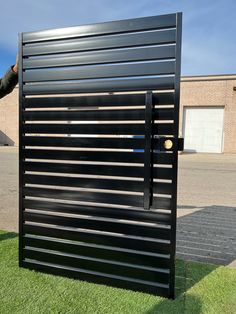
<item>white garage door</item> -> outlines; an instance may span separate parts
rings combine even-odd
[[[223,131],[223,117],[224,109],[219,107],[213,108],[185,108],[184,113],[184,147],[185,151],[196,152],[222,153]]]

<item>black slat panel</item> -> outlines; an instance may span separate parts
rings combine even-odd
[[[76,191],[56,189],[52,189],[31,187],[24,187],[23,192],[24,196],[29,196],[47,198],[76,201],[87,202],[105,203],[112,204],[132,206],[141,207],[143,206],[143,197],[138,195],[117,194],[113,193],[92,192]],[[153,199],[153,207],[158,209],[171,210],[171,198],[157,197]]]
[[[157,197],[154,196],[152,202],[152,206],[151,206],[152,208],[165,209],[172,210],[172,202],[171,198]]]
[[[58,264],[82,269],[88,271],[103,272],[110,275],[124,276],[128,276],[131,278],[137,278],[143,280],[151,281],[152,280],[161,283],[166,283],[169,278],[169,273],[164,271],[163,269],[159,269],[144,267],[140,268],[134,265],[126,264],[118,262],[113,263],[110,261],[105,261],[87,257],[80,256],[76,256],[69,254],[64,253],[63,255],[57,252],[51,253],[45,252],[41,252],[38,250],[28,249],[24,249],[23,253],[26,259],[30,259],[35,260],[52,263],[55,263],[55,259]]]
[[[84,37],[86,36],[101,35],[118,33],[134,31],[139,31],[155,29],[172,28],[176,27],[176,14],[169,14],[167,15],[155,16],[142,18],[130,19],[125,20],[108,22],[104,23],[99,23],[74,27],[65,28],[40,31],[24,33],[23,36],[23,43],[37,42],[41,41],[50,40],[56,40],[65,38]]]
[[[173,169],[171,168],[162,168],[154,167],[153,170],[153,178],[161,179],[172,180],[173,176]]]
[[[31,234],[36,235],[49,236],[61,239],[66,239],[75,241],[79,241],[87,243],[91,243],[103,245],[111,245],[115,247],[130,249],[141,251],[157,253],[162,254],[170,254],[170,241],[157,241],[153,239],[140,238],[129,235],[112,234],[94,233],[94,231],[84,230],[82,229],[78,230],[74,230],[70,228],[54,227],[48,227],[36,225],[31,225],[28,223],[23,224],[23,230],[24,234]]]
[[[23,87],[23,91],[25,95],[37,95],[71,93],[80,93],[113,92],[126,91],[149,90],[161,89],[163,90],[174,89],[174,77],[156,77],[154,78],[133,78],[128,80],[126,79],[118,79],[114,80],[110,79],[90,80],[83,80],[76,82],[52,83],[45,83],[25,84]]]
[[[111,193],[88,192],[80,191],[63,190],[55,189],[40,188],[30,187],[24,187],[23,192],[24,196],[29,196],[47,198],[66,200],[71,200],[75,201],[88,202],[105,203],[112,204],[132,206],[142,207],[143,201],[142,196],[132,195],[126,195]],[[163,207],[169,205],[165,203],[167,202],[163,202]]]
[[[69,124],[71,123],[63,124],[38,124],[34,123],[34,124],[27,123],[22,125],[24,133],[54,134],[89,134],[100,135],[98,134],[105,135],[107,134],[112,135],[144,135],[144,124],[140,123],[140,124],[97,124],[98,123],[92,124]],[[157,123],[153,125],[153,133],[160,135],[164,134],[167,135],[173,135],[173,124],[169,123],[163,123],[159,124]],[[50,117],[45,114],[44,117],[49,121]],[[128,116],[126,119],[132,120]],[[37,119],[41,118],[38,115]],[[115,120],[115,115],[113,115],[113,116]],[[63,115],[61,118],[63,119]]]
[[[170,240],[170,233],[168,228],[164,228],[138,224],[127,223],[116,221],[111,221],[99,220],[94,218],[70,217],[66,217],[34,213],[24,212],[23,215],[25,221],[29,222],[33,222],[45,224],[50,224],[60,226],[76,228],[80,228],[92,230],[111,232],[115,233],[131,235],[135,236],[153,238],[166,240]]]
[[[107,120],[111,121],[120,120],[144,120],[145,109],[139,109],[133,110],[128,109],[124,110],[92,110],[68,111],[70,110],[62,111],[25,111],[23,118],[27,121],[44,121],[61,120],[66,121],[64,120],[77,121],[84,121],[88,120],[92,121],[97,120]],[[166,108],[164,109],[158,109],[154,110],[153,114],[153,118],[157,120],[173,120],[174,113],[173,109]],[[106,128],[113,128],[113,125],[107,125]],[[56,126],[59,130],[62,126],[57,124]],[[95,126],[99,129],[100,125]],[[69,128],[69,125],[66,126]]]
[[[66,147],[97,148],[107,148],[130,149],[143,149],[144,145],[144,139],[122,138],[87,138],[65,137],[47,137],[39,136],[41,137],[33,136],[25,136],[21,139],[24,146],[39,146]]]
[[[119,190],[128,191],[143,192],[143,181],[120,180],[104,179],[78,178],[72,177],[58,176],[36,175],[28,174],[24,174],[23,179],[23,183],[33,184],[63,186],[76,187],[89,188],[102,189]],[[166,183],[154,182],[153,187],[153,192],[161,194],[170,194],[172,191],[172,186],[170,183]]]
[[[81,121],[88,120],[92,121],[97,120],[144,120],[144,110],[140,109],[141,110],[96,110],[82,111],[84,110],[78,111],[68,111],[70,110],[64,111],[26,111],[24,114],[24,119],[27,121],[54,121],[61,120],[65,121],[67,120],[76,121],[74,120]],[[109,127],[112,128],[112,125],[108,125],[107,128]],[[60,130],[60,125],[56,125]]]
[[[60,176],[33,175],[29,175],[25,174],[23,178],[25,184],[26,183],[31,184],[52,185],[76,187],[103,189],[117,190],[130,191],[143,192],[143,182],[139,181],[123,180],[102,179],[80,178]]]
[[[45,55],[59,53],[68,53],[88,51],[108,49],[115,48],[125,48],[142,46],[146,45],[167,44],[171,44],[175,43],[176,30],[165,30],[163,31],[154,31],[145,33],[137,33],[116,35],[112,35],[108,37],[84,38],[79,39],[75,40],[68,40],[61,42],[42,43],[36,47],[35,45],[25,45],[23,48],[23,56],[32,56]]]
[[[174,298],[177,170],[178,148],[178,126],[180,67],[181,13],[157,16],[21,34],[19,47],[20,161],[20,198],[19,253],[20,266],[32,269],[89,281],[107,284],[170,297]],[[173,139],[173,148],[169,150],[164,147],[165,139]],[[152,104],[148,112],[148,104]]]
[[[172,164],[173,162],[173,153],[171,152],[163,152],[157,151],[159,152],[154,152],[152,156],[152,160],[154,164]]]
[[[105,135],[107,134],[112,135],[144,135],[144,124],[99,124],[55,124],[38,124],[34,123],[32,124],[28,123],[23,125],[23,129],[24,133],[41,134],[84,134]],[[53,119],[53,115],[47,117],[46,113],[44,116],[47,120]],[[101,117],[98,111],[98,117],[96,117],[96,113],[94,113],[94,118],[97,119]],[[35,119],[35,115],[28,118],[30,119]],[[115,114],[113,114],[113,119],[117,118]],[[126,116],[125,120],[126,119],[131,119],[135,118],[130,118]],[[71,113],[72,119],[74,119],[72,111]],[[75,116],[79,116],[79,114],[75,112]],[[39,116],[36,116],[36,119],[39,119]],[[61,119],[63,119],[63,115],[61,115]],[[78,120],[82,120],[79,117]],[[58,118],[60,116],[57,114]]]
[[[144,167],[129,165],[131,166],[106,165],[82,164],[75,164],[57,163],[37,162],[25,161],[23,164],[24,171],[47,172],[63,173],[76,174],[101,175],[108,176],[118,176],[143,178],[144,174]],[[161,168],[155,167],[153,170],[153,177],[155,178],[171,180],[172,178],[173,172],[172,168]]]
[[[128,289],[134,289],[133,287],[135,286],[135,291],[140,291],[154,294],[155,295],[157,294],[161,296],[167,296],[169,292],[169,284],[160,284],[153,282],[144,281],[122,276],[109,275],[102,273],[87,271],[66,266],[62,266],[60,265],[41,262],[32,261],[28,259],[22,263],[22,267],[25,267],[29,269],[36,270],[56,275],[69,277],[74,279],[78,279],[101,284]]]
[[[69,243],[71,242],[56,239],[40,238],[25,236],[23,239],[24,246],[46,249],[73,254],[78,254],[89,257],[103,259],[112,260],[120,262],[131,263],[138,265],[148,266],[160,268],[166,268],[170,266],[170,261],[167,255],[142,254],[144,253],[142,252],[131,250],[124,250],[106,246],[107,247],[102,246],[87,244],[78,242],[76,243]]]
[[[25,108],[36,108],[69,107],[87,107],[118,106],[139,106],[145,104],[145,94],[122,94],[118,95],[108,95],[86,96],[79,96],[57,97],[44,97],[36,98],[38,97],[28,98],[24,98]],[[168,92],[163,92],[165,93],[154,94],[154,103],[161,105],[167,105],[174,104],[174,93]]]
[[[107,175],[131,177],[143,177],[143,167],[135,166],[126,166],[106,165],[82,164],[78,164],[56,163],[49,163],[35,162],[25,161],[24,164],[24,170],[27,171],[50,172],[77,174],[101,175]],[[167,175],[168,177],[168,172]]]
[[[23,149],[23,158],[40,159],[54,159],[58,160],[93,161],[119,162],[129,162],[144,163],[144,158],[143,153],[139,152],[121,152],[99,151],[89,151],[57,150],[35,149]],[[167,159],[160,154],[155,154],[155,158],[157,162],[164,163],[172,163],[172,158]],[[167,157],[173,157],[169,153]]]
[[[35,210],[74,214],[87,215],[102,217],[118,219],[138,221],[145,222],[153,223],[170,224],[170,214],[161,212],[153,211],[149,211],[130,209],[92,206],[81,205],[71,204],[65,204],[56,202],[52,202],[44,201],[40,200],[24,199],[24,204],[25,208]]]
[[[160,194],[172,194],[173,192],[173,184],[169,183],[157,182],[153,182],[153,193]]]
[[[63,147],[69,147],[92,148],[105,148],[109,149],[109,148],[113,149],[117,148],[118,149],[144,149],[144,139],[140,138],[97,138],[70,137],[59,137],[27,136],[23,136],[22,141],[24,146],[40,146]],[[158,130],[157,134],[171,134],[172,130],[172,124],[166,126],[164,125],[157,125]],[[154,140],[154,148],[157,148],[158,140]],[[171,130],[168,132],[166,131]]]
[[[169,46],[146,47],[141,49],[139,48],[128,49],[118,50],[107,50],[87,52],[64,56],[38,58],[36,59],[28,58],[23,60],[23,68],[26,69],[49,68],[51,67],[74,66],[84,65],[101,64],[120,62],[137,61],[153,60],[166,59],[171,59],[175,58],[175,45]]]
[[[46,159],[67,160],[95,161],[118,162],[125,162],[144,163],[144,154],[141,152],[123,152],[99,151],[95,151],[65,150],[49,149],[51,150],[43,149],[26,149],[24,148],[22,152],[23,154],[23,158],[40,159]],[[172,164],[173,160],[173,153],[157,152],[159,153],[153,153],[153,162],[156,164]]]
[[[163,75],[174,74],[175,66],[175,61],[166,61],[164,62],[138,63],[129,64],[107,65],[102,65],[94,67],[88,66],[79,67],[75,69],[61,69],[63,70],[56,69],[31,71],[27,71],[23,73],[23,78],[25,82],[35,82],[56,81],[88,79],[109,78],[138,76],[155,75],[158,73],[158,75]]]

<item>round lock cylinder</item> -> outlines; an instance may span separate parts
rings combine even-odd
[[[170,150],[173,146],[173,141],[169,139],[168,139],[164,141],[164,147],[166,150]]]

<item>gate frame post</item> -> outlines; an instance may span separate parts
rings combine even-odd
[[[170,269],[170,280],[169,297],[175,300],[175,269],[176,247],[176,231],[177,209],[177,189],[178,167],[178,152],[179,146],[178,148],[179,125],[179,115],[180,93],[180,82],[181,64],[180,59],[181,61],[181,50],[182,28],[182,13],[176,13],[176,52],[175,73],[174,88],[175,92],[174,105],[175,103],[174,126],[174,130],[173,134],[175,139],[173,149],[173,182],[172,180],[174,194],[172,192],[171,213],[171,225],[170,242],[171,246],[170,255],[170,260],[172,261]]]
[[[24,200],[23,191],[23,149],[22,145],[23,127],[22,128],[23,122],[23,72],[22,67],[23,69],[22,53],[23,55],[23,33],[19,33],[18,37],[19,39],[19,47],[18,51],[19,63],[18,79],[19,83],[19,133],[19,185],[19,237],[19,267],[23,267],[23,238],[22,240],[23,234],[23,198]]]

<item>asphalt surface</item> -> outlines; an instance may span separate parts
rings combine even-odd
[[[236,155],[214,154],[180,154],[179,159],[178,200],[177,239],[177,256],[184,259],[202,262],[207,262],[222,265],[230,265],[236,268]],[[18,231],[18,152],[17,148],[11,147],[0,147],[0,229],[12,231]]]

